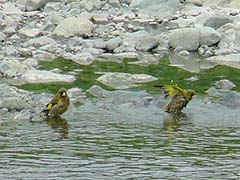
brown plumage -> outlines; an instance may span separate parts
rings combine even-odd
[[[70,103],[69,96],[68,98],[67,92],[65,88],[62,88],[58,90],[58,91],[51,101],[46,105],[46,109],[42,110],[41,112],[45,114],[45,116],[59,116],[65,112],[67,110]]]
[[[167,106],[165,111],[171,113],[177,113],[181,112],[183,108],[187,106],[187,105],[190,101],[194,95],[195,94],[193,90],[189,89],[185,89],[181,88],[176,85],[155,85],[153,86],[158,87],[162,89],[164,93],[164,96],[167,97],[169,96],[173,98],[171,99],[170,103]]]

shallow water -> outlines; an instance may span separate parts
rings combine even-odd
[[[129,93],[132,99],[126,98],[120,102],[116,94],[112,99],[88,102],[76,109],[73,113],[67,114],[62,118],[34,122],[24,121],[11,121],[3,122],[0,126],[0,179],[82,179],[86,180],[105,179],[127,179],[131,180],[146,179],[228,179],[240,179],[240,125],[237,110],[215,105],[204,105],[201,100],[193,100],[182,114],[175,116],[171,116],[164,112],[161,107],[154,104],[141,104],[136,98],[142,98],[144,94],[137,95]],[[231,116],[224,115],[227,110]],[[119,97],[125,97],[120,92]]]

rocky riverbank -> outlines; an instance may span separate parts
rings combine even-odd
[[[158,59],[164,55],[169,53],[169,50],[174,49],[178,57],[187,58],[193,50],[200,55],[199,59],[204,58],[215,63],[226,64],[239,68],[240,51],[239,46],[239,3],[235,0],[228,2],[221,0],[189,0],[185,1],[173,0],[159,0],[147,2],[143,0],[106,0],[74,1],[54,0],[50,1],[42,0],[21,0],[11,1],[1,0],[0,5],[0,24],[1,28],[0,37],[1,48],[0,55],[0,70],[1,76],[13,78],[27,82],[44,82],[63,81],[70,82],[74,81],[74,77],[70,75],[62,77],[56,73],[52,72],[45,76],[46,72],[39,71],[35,69],[39,61],[45,60],[50,61],[57,57],[63,57],[83,65],[90,65],[94,60],[115,61],[121,62],[125,58],[137,58],[146,65],[157,62]]]
[[[115,61],[121,63],[124,58],[135,58],[139,60],[131,63],[147,66],[158,63],[160,58],[167,54],[172,65],[179,66],[189,71],[194,72],[213,67],[217,64],[222,64],[240,68],[239,29],[240,3],[236,0],[229,1],[219,0],[156,0],[152,1],[138,0],[85,0],[79,1],[53,0],[49,1],[43,0],[0,0],[0,25],[1,29],[0,36],[0,74],[2,79],[7,78],[15,82],[24,83],[71,82],[77,80],[73,75],[67,74],[63,75],[55,71],[38,70],[37,67],[40,61],[51,61],[59,56],[85,66],[97,61]],[[0,115],[1,119],[32,119],[46,103],[52,95],[48,94],[36,94],[18,89],[6,84],[0,84],[1,94]],[[136,84],[156,80],[157,77],[141,74],[115,73],[105,73],[96,80],[115,89],[123,89],[131,87]],[[209,95],[217,96],[221,104],[228,106],[239,107],[239,93],[228,90],[224,92],[213,88],[208,91]],[[85,94],[81,89],[73,88],[69,92],[72,102],[77,103]],[[148,93],[145,98],[139,100],[139,104],[144,104],[152,98]],[[221,89],[231,89],[231,82],[227,82],[227,87]],[[199,54],[192,60],[193,52]],[[97,94],[104,94],[101,89]],[[192,66],[196,62],[198,64]]]

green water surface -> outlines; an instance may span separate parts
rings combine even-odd
[[[42,61],[39,65],[38,69],[51,70],[57,68],[61,70],[61,73],[70,74],[75,70],[77,80],[72,83],[45,83],[29,84],[21,85],[20,88],[36,92],[46,92],[55,93],[59,88],[63,87],[67,88],[78,87],[86,90],[93,85],[98,85],[106,89],[112,90],[111,88],[106,86],[95,80],[102,74],[96,74],[96,72],[120,72],[136,74],[146,74],[151,75],[158,78],[158,80],[152,82],[140,84],[132,89],[146,90],[151,93],[159,93],[159,89],[152,86],[155,84],[169,84],[171,83],[179,85],[181,87],[193,89],[196,93],[200,94],[204,94],[205,91],[211,87],[213,87],[215,82],[222,79],[227,79],[231,81],[236,84],[235,90],[240,91],[240,82],[239,69],[237,69],[225,66],[217,66],[213,68],[207,70],[203,70],[198,73],[191,73],[177,67],[171,67],[168,58],[164,56],[157,65],[143,66],[132,64],[128,64],[128,62],[133,60],[125,60],[121,63],[113,62],[104,62],[96,61],[90,65],[86,66],[78,64],[70,60],[58,58],[51,62],[47,61]],[[186,80],[189,78],[195,76],[200,79],[196,81],[192,81]]]

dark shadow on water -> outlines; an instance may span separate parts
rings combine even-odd
[[[57,132],[61,133],[62,136],[60,137],[63,139],[68,138],[68,134],[69,126],[67,119],[63,118],[59,116],[55,117],[48,117],[45,119],[47,123],[48,127],[52,128],[53,129]]]

